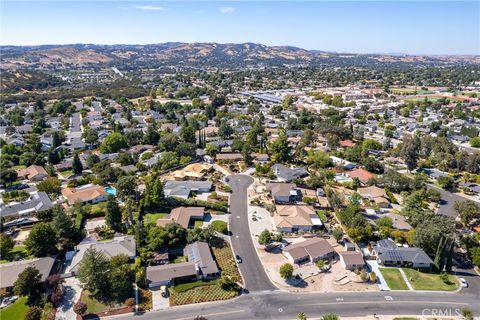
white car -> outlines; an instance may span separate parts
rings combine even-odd
[[[468,284],[464,278],[459,278],[461,288],[462,287],[467,288],[468,286]]]

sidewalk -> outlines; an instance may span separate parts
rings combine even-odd
[[[409,290],[413,291],[414,290],[412,286],[407,277],[402,268],[398,268],[398,269],[404,280],[406,284],[409,289]]]

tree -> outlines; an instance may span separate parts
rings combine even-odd
[[[455,202],[454,206],[455,210],[459,213],[462,223],[466,226],[472,221],[480,217],[480,206],[474,202],[469,200],[465,200],[467,201],[459,201]]]
[[[87,144],[91,147],[96,146],[98,142],[98,132],[94,129],[87,127],[82,134],[82,136],[86,144]]]
[[[73,311],[78,315],[82,317],[85,315],[88,309],[87,304],[82,301],[79,300],[79,301],[75,303],[73,307]]]
[[[101,297],[105,296],[110,290],[109,274],[111,267],[110,262],[104,253],[94,248],[96,247],[89,247],[86,251],[78,269],[78,278],[83,288],[90,291],[93,295]]]
[[[334,229],[332,234],[335,240],[338,242],[342,239],[343,235],[343,231],[341,229],[337,228],[335,229]]]
[[[230,137],[233,133],[234,132],[232,127],[225,121],[222,121],[222,122],[219,127],[218,131],[218,135],[223,139],[226,139]]]
[[[4,259],[4,258],[9,256],[10,252],[13,248],[15,244],[15,242],[12,237],[6,234],[2,233],[1,235],[0,233],[0,258]]]
[[[470,143],[471,147],[478,148],[480,148],[480,137],[475,137],[470,139]]]
[[[58,209],[54,211],[54,216],[52,222],[52,227],[56,230],[58,239],[60,239],[62,243],[67,243],[72,240],[76,237],[76,231],[72,220],[60,206]]]
[[[226,275],[222,275],[218,282],[219,285],[225,290],[230,290],[235,287],[235,282],[231,277]]]
[[[417,166],[417,161],[419,156],[420,146],[421,145],[420,138],[416,135],[412,137],[405,135],[402,144],[401,150],[400,152],[407,166],[410,171],[414,170]]]
[[[77,153],[76,152],[73,158],[72,166],[72,170],[75,174],[79,174],[82,173],[83,169],[83,166]]]
[[[293,265],[292,265],[288,263],[284,263],[280,268],[280,273],[281,277],[285,279],[289,279],[293,274]]]
[[[48,194],[60,194],[61,190],[61,182],[58,178],[52,177],[48,177],[47,179],[37,184],[37,187],[38,191],[45,192]]]
[[[272,236],[270,231],[266,229],[260,233],[258,240],[259,244],[263,245],[267,245],[271,243],[272,241]]]
[[[121,231],[122,227],[122,214],[120,208],[117,203],[117,202],[113,200],[109,200],[107,203],[106,209],[106,213],[105,217],[106,225],[113,230],[117,231]]]
[[[113,132],[108,135],[105,139],[100,147],[100,151],[103,153],[113,153],[117,152],[121,149],[127,147],[127,143],[125,138],[121,133],[117,132]]]
[[[438,184],[444,189],[446,190],[450,190],[453,189],[454,185],[454,180],[452,177],[448,176],[439,176],[437,179]]]
[[[113,299],[119,302],[123,301],[127,298],[131,296],[132,291],[133,275],[129,264],[129,260],[128,256],[124,255],[119,255],[112,257],[110,262],[111,266],[111,269],[109,277],[110,287],[109,293],[110,291]]]
[[[184,141],[190,143],[196,143],[195,128],[191,126],[183,126],[180,131],[180,135],[183,140]]]
[[[270,144],[270,150],[272,154],[272,159],[273,161],[279,163],[277,162],[283,163],[288,161],[291,157],[291,152],[292,148],[289,144],[288,138],[286,133],[285,130],[281,130],[278,137],[275,141]]]
[[[0,184],[6,186],[10,185],[17,180],[18,176],[16,171],[11,169],[3,169],[1,170],[0,171]]]
[[[39,298],[41,286],[41,275],[38,269],[34,267],[29,266],[22,271],[18,276],[14,284],[14,292],[16,295],[29,297],[28,298],[29,301],[34,301]]]
[[[146,144],[157,145],[160,139],[160,135],[155,124],[152,124],[147,127],[147,131],[145,133],[144,139],[143,139]]]
[[[136,197],[137,180],[136,177],[132,176],[124,176],[119,179],[116,185],[117,195],[119,198],[125,201],[128,199],[135,199]]]
[[[50,223],[41,222],[34,225],[29,234],[25,242],[25,245],[28,252],[36,257],[43,257],[57,252],[57,233]]]
[[[157,211],[161,209],[165,204],[165,197],[163,188],[163,184],[159,178],[155,177],[147,181],[145,191],[143,202],[144,208],[148,211]]]
[[[480,267],[480,247],[475,247],[471,249],[470,252],[469,252],[472,259],[472,263],[478,267]]]

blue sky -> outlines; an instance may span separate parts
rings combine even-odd
[[[271,45],[289,45],[326,51],[371,53],[382,52],[397,52],[415,54],[480,54],[480,1],[463,2],[457,1],[409,1],[405,2],[393,1],[312,1],[308,2],[292,1],[266,1],[262,2],[246,1],[226,2],[220,1],[166,2],[130,1],[53,1],[47,2],[41,1],[27,2],[1,0],[1,45],[68,44],[73,43],[118,44],[142,44],[172,41],[189,42],[212,42],[227,43],[253,42]]]

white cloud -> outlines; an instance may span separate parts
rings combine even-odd
[[[221,13],[226,14],[230,14],[235,12],[236,10],[236,8],[232,7],[221,7],[220,10]]]
[[[141,10],[152,11],[166,11],[166,8],[160,6],[144,5],[135,5],[137,6],[133,6],[133,8]]]

